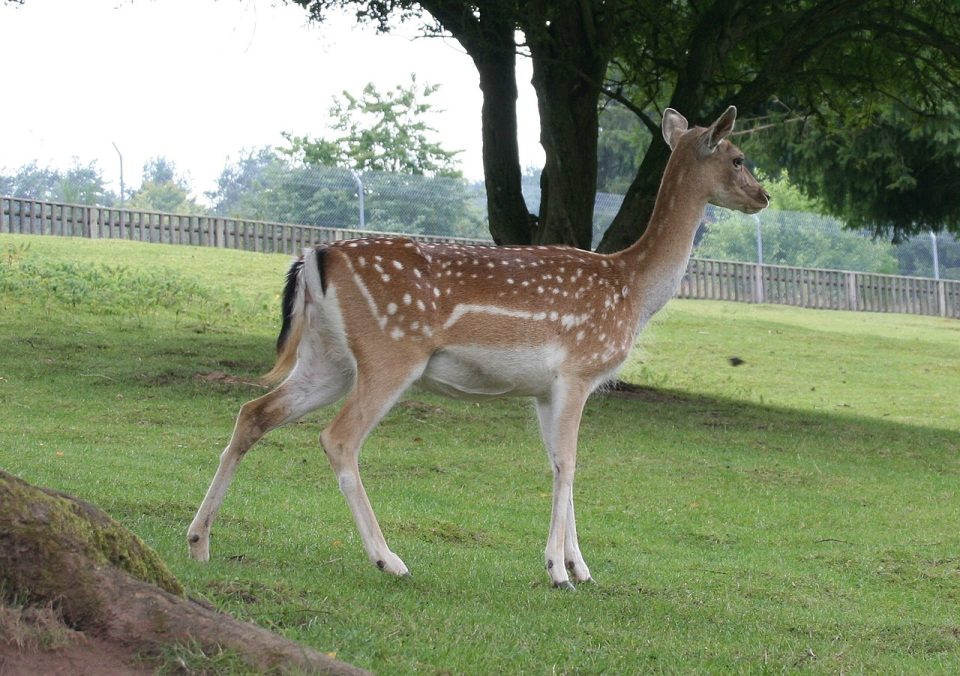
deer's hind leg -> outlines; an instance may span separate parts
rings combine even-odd
[[[370,432],[411,384],[421,376],[427,362],[427,356],[414,354],[406,358],[397,358],[386,364],[359,369],[355,387],[334,419],[320,435],[321,444],[330,462],[361,538],[364,549],[370,561],[386,572],[402,576],[410,574],[404,562],[388,547],[360,477],[359,468],[359,454],[363,443]],[[375,364],[375,360],[365,363]]]
[[[320,368],[311,368],[307,362],[300,361],[285,382],[268,394],[246,403],[241,407],[230,442],[220,456],[218,468],[203,500],[188,530],[188,541],[191,558],[206,562],[209,558],[209,538],[211,527],[240,461],[249,449],[270,430],[299,418],[318,407],[332,403],[344,395],[354,381],[354,374],[349,364],[331,362]]]

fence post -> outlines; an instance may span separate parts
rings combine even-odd
[[[99,207],[91,206],[86,209],[86,234],[89,239],[97,239],[97,229],[94,223],[99,219],[95,216],[99,211]]]
[[[946,285],[944,280],[938,279],[936,282],[937,289],[938,311],[940,317],[946,317]]]
[[[754,265],[752,280],[752,292],[751,294],[753,302],[757,303],[761,303],[765,302],[765,293],[763,275],[763,265],[759,263]]]
[[[845,272],[846,292],[847,310],[856,310],[858,302],[857,293],[856,273],[852,272]]]

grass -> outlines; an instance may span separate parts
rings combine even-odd
[[[960,671],[960,499],[959,322],[910,316],[843,313],[677,300],[655,318],[622,375],[646,387],[630,397],[595,395],[588,404],[581,433],[577,494],[581,544],[596,581],[571,594],[552,590],[542,566],[552,484],[530,404],[519,399],[465,404],[413,391],[378,427],[363,450],[363,477],[389,542],[412,570],[412,579],[391,579],[369,565],[316,437],[333,408],[269,435],[245,458],[213,530],[211,563],[196,565],[186,555],[185,531],[212,475],[240,404],[263,391],[251,382],[271,365],[285,257],[117,242],[0,236],[0,466],[32,482],[67,491],[98,504],[154,546],[194,596],[352,663],[383,673],[817,672],[948,673]],[[80,279],[91,279],[117,293],[62,291]]]

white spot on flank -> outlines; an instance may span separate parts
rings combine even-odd
[[[433,292],[435,297],[440,297],[441,293],[438,287],[434,287]]]
[[[388,315],[393,315],[397,312],[398,306],[394,303],[392,302],[387,305],[387,311]]]
[[[403,266],[401,262],[395,259],[392,263],[394,267],[398,270],[402,270]]]
[[[377,272],[382,274],[384,271],[382,267],[379,263],[375,263],[373,267]]]
[[[388,274],[383,274],[381,278],[384,283],[388,283],[391,279],[391,276]]]
[[[416,278],[418,278],[418,279],[422,277],[422,273],[421,272],[418,268],[413,268],[413,272]]]
[[[405,332],[399,328],[395,328],[391,331],[390,335],[393,340],[399,340],[405,336]]]
[[[412,297],[409,293],[405,293],[402,300],[403,300],[404,305],[411,305],[412,301]]]
[[[425,311],[426,307],[424,302],[420,299],[419,298],[416,302],[416,304],[417,308],[421,311]]]

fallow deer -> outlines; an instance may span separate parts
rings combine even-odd
[[[210,528],[241,458],[266,432],[346,396],[345,403],[319,438],[337,477],[370,560],[387,573],[408,575],[406,564],[388,548],[359,476],[358,454],[367,435],[411,384],[452,397],[532,396],[553,471],[552,511],[544,562],[553,585],[568,588],[592,577],[579,548],[574,512],[573,487],[579,425],[586,399],[624,363],[642,326],[675,294],[690,255],[695,233],[708,203],[753,214],[768,205],[768,196],[745,166],[743,153],[729,141],[737,111],[732,106],[708,128],[691,128],[680,113],[667,108],[661,130],[672,151],[647,230],[635,244],[620,253],[605,255],[563,246],[468,246],[376,237],[334,242],[307,250],[289,269],[283,299],[283,325],[277,342],[278,360],[268,377],[283,381],[275,390],[242,406],[230,442],[220,456],[219,467],[187,533],[191,557],[208,561]]]

